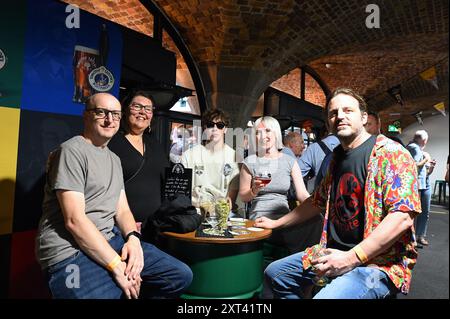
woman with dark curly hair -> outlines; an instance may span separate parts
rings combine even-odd
[[[160,206],[162,201],[162,192],[164,184],[165,168],[169,167],[168,158],[162,146],[153,138],[148,134],[154,110],[155,109],[153,99],[149,92],[143,91],[134,91],[127,96],[122,103],[122,107],[123,115],[121,125],[121,129],[112,139],[108,145],[111,151],[117,154],[121,160],[124,178],[126,195],[131,209],[137,222],[142,223],[149,219]]]

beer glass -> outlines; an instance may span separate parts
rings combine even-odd
[[[219,221],[218,225],[219,229],[219,230],[223,232],[227,230],[228,226],[228,218],[230,214],[231,207],[226,198],[220,198],[216,200],[215,209],[217,217]]]
[[[319,287],[323,287],[329,283],[329,279],[325,276],[319,276],[317,275],[311,279],[314,285]],[[317,250],[313,253],[312,258],[314,260],[326,255],[325,250],[325,248],[322,248]],[[313,265],[311,270],[316,271],[315,267]]]
[[[227,223],[228,221],[228,217],[230,213],[230,206],[228,202],[225,198],[220,198],[215,200],[214,211],[207,216],[206,220],[211,226],[211,228],[203,230],[203,232],[210,235],[223,236],[228,227]]]

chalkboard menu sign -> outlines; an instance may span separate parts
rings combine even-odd
[[[177,163],[171,168],[166,168],[165,174],[165,178],[166,182],[164,190],[164,197],[170,200],[177,194],[182,194],[190,198],[191,198],[192,174],[192,169],[186,168],[181,164]]]

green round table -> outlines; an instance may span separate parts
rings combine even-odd
[[[182,297],[188,299],[205,299],[224,298],[241,299],[250,298],[262,290],[263,276],[263,240],[271,236],[271,230],[265,229],[261,231],[250,231],[250,234],[241,235],[230,238],[195,237],[195,231],[183,234],[168,232],[163,233],[166,243],[168,252],[190,266],[193,272],[193,282]],[[246,221],[246,227],[253,227],[254,221]]]

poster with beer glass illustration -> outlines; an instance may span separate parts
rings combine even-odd
[[[80,9],[80,23],[79,28],[69,28],[66,24],[66,20],[69,14],[65,11],[67,4],[51,0],[28,1],[25,49],[24,56],[23,89],[21,109],[44,112],[72,115],[82,115],[87,97],[97,92],[108,92],[118,97],[122,62],[122,27],[118,25]]]
[[[98,92],[107,92],[114,86],[114,78],[112,74],[105,66],[107,60],[109,47],[109,40],[106,25],[102,23],[99,42],[99,50],[97,50],[79,45],[75,46],[73,63],[74,83],[74,92],[73,101],[76,102],[85,103],[86,99],[91,95]]]
[[[76,102],[84,103],[88,97],[94,93],[93,88],[89,85],[88,77],[91,71],[97,68],[98,62],[98,50],[93,49],[78,45],[76,45],[74,52],[73,66],[74,80],[74,92],[73,101]]]

